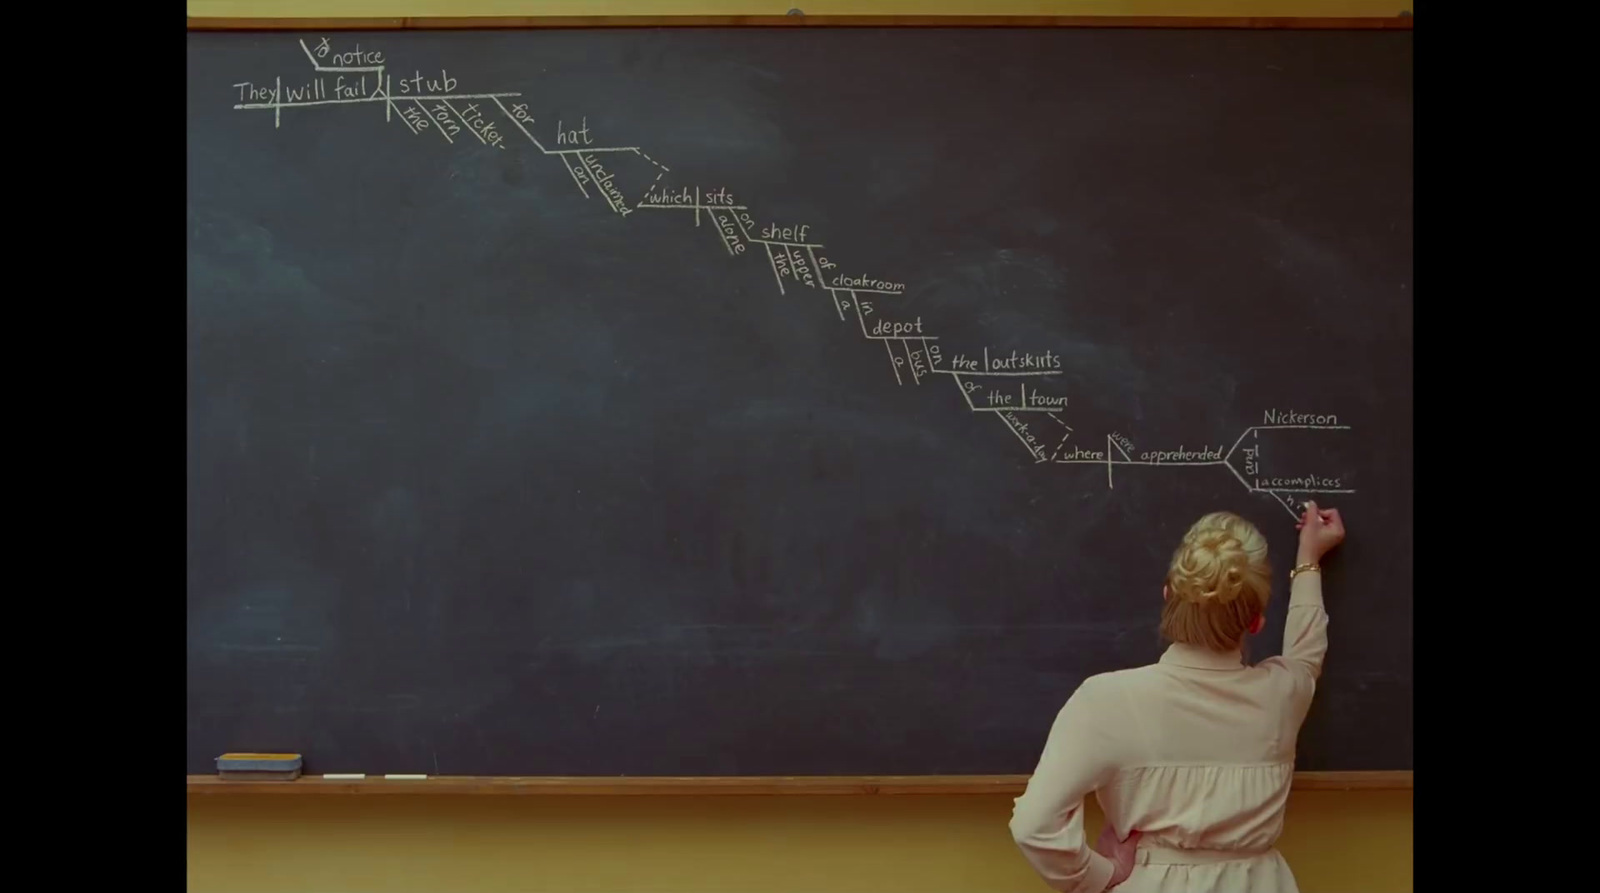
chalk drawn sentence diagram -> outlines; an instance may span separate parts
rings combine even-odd
[[[637,146],[597,146],[584,118],[575,126],[559,121],[553,149],[529,131],[535,120],[517,92],[458,93],[459,82],[441,69],[436,77],[418,72],[396,83],[383,52],[359,47],[340,51],[325,37],[312,46],[302,39],[298,43],[312,70],[310,78],[285,85],[280,75],[272,84],[236,83],[236,110],[271,111],[275,128],[282,126],[282,110],[321,106],[381,104],[387,122],[400,121],[414,136],[466,142],[504,151],[518,134],[542,154],[559,159],[584,199],[598,195],[612,212],[624,218],[638,211],[692,211],[695,226],[707,225],[730,257],[765,253],[780,296],[795,287],[826,293],[840,323],[857,322],[861,339],[881,344],[896,382],[920,387],[925,381],[950,380],[968,412],[998,419],[1038,464],[1104,466],[1108,489],[1118,467],[1216,467],[1228,470],[1250,493],[1271,497],[1294,517],[1302,496],[1355,493],[1334,475],[1263,476],[1261,434],[1284,430],[1349,431],[1334,415],[1268,409],[1259,424],[1245,428],[1225,451],[1221,446],[1138,451],[1129,437],[1115,432],[1081,442],[1063,418],[1069,399],[1038,389],[1061,371],[1061,358],[1052,352],[991,354],[987,347],[977,354],[947,352],[918,318],[910,322],[890,320],[879,314],[880,296],[905,296],[905,283],[840,274],[804,225],[759,227],[746,205],[736,203],[729,190],[660,186],[669,168]],[[613,159],[631,155],[649,163],[654,174],[640,199],[630,203],[617,184]]]

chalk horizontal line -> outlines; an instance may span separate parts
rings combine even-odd
[[[687,204],[640,203],[634,206],[638,208],[677,209],[707,211],[724,210],[748,210],[748,206],[736,205],[709,205]]]
[[[905,290],[895,291],[861,288],[855,288],[840,286],[824,286],[824,288],[830,291],[839,291],[861,293],[883,294],[892,295],[906,295]]]
[[[386,95],[360,98],[318,100],[295,102],[280,102],[236,104],[232,107],[236,110],[252,110],[294,108],[299,107],[344,104],[355,104],[411,100],[490,99],[520,96],[520,92],[506,93],[425,95],[403,95],[392,97]]]
[[[1072,464],[1132,466],[1155,466],[1196,467],[1224,465],[1223,461],[1171,461],[1165,462],[1151,461],[1092,459],[1057,459],[1053,462],[1060,464]]]
[[[916,341],[939,340],[939,336],[913,335],[873,335],[867,334],[862,336],[868,340]]]
[[[973,407],[968,411],[977,412],[993,412],[997,413],[1012,412],[1035,412],[1058,413],[1064,411],[1062,408],[1030,407]]]
[[[1253,426],[1250,430],[1351,430],[1352,426],[1346,425],[1263,425],[1259,426]]]
[[[821,248],[826,246],[819,243],[784,242],[757,238],[749,236],[745,236],[749,241],[761,244],[811,248]]]
[[[1270,493],[1301,494],[1353,494],[1357,491],[1351,489],[1325,489],[1303,488],[1258,488],[1251,488],[1251,492]]]
[[[587,147],[580,149],[567,149],[545,150],[545,154],[579,154],[595,152],[634,152],[638,151],[638,147]]]
[[[1016,377],[1037,376],[1048,376],[1062,374],[1061,370],[1012,372],[1008,371],[974,371],[964,370],[960,371],[937,369],[933,369],[928,372],[960,376],[973,376],[977,377],[986,376]]]

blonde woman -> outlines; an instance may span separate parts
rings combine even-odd
[[[1261,631],[1272,585],[1266,541],[1258,529],[1237,515],[1219,511],[1191,526],[1174,554],[1163,589],[1161,632],[1171,644],[1157,664],[1094,676],[1084,681],[1058,714],[1027,790],[1016,801],[1010,826],[1016,843],[1041,876],[1055,890],[1094,893],[1115,887],[1118,893],[1296,893],[1292,871],[1273,847],[1281,832],[1292,776],[1297,734],[1310,705],[1327,646],[1327,620],[1321,592],[1320,560],[1345,537],[1339,512],[1307,503],[1299,525],[1299,550],[1292,570],[1283,654],[1251,666],[1243,658],[1246,635]],[[1106,828],[1094,850],[1086,846],[1082,808],[1085,795],[1094,791],[1106,817]]]

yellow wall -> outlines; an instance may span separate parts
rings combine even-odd
[[[188,888],[197,893],[282,893],[286,891],[518,893],[734,893],[999,893],[1043,890],[1017,854],[1005,829],[1011,800],[992,796],[761,797],[660,797],[189,796]],[[252,17],[318,16],[774,14],[797,5],[811,14],[957,13],[1254,16],[1387,16],[1412,7],[1410,0],[1266,0],[1049,2],[1041,0],[550,0],[534,3],[496,0],[188,0],[189,15]],[[1281,847],[1307,893],[1406,893],[1412,889],[1412,795],[1408,792],[1296,793]]]
[[[189,889],[198,893],[284,893],[290,891],[429,893],[858,893],[1034,893],[1046,890],[1018,855],[1006,829],[1011,799],[994,795],[837,797],[544,797],[191,795],[189,799]],[[1287,831],[1280,845],[1306,893],[1406,893],[1412,889],[1412,800],[1410,792],[1305,792],[1291,797]]]

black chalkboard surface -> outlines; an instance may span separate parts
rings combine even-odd
[[[303,752],[307,771],[471,775],[987,774],[1029,772],[1057,708],[1086,675],[1152,661],[1164,564],[1185,527],[1207,510],[1238,510],[1268,531],[1282,580],[1293,556],[1293,505],[1309,495],[1344,509],[1353,537],[1326,571],[1333,644],[1297,764],[1308,771],[1412,768],[1411,34],[1290,31],[678,29],[533,32],[195,34],[188,37],[188,772],[205,773],[225,750]],[[1281,590],[1253,657],[1277,652],[1285,604]]]

